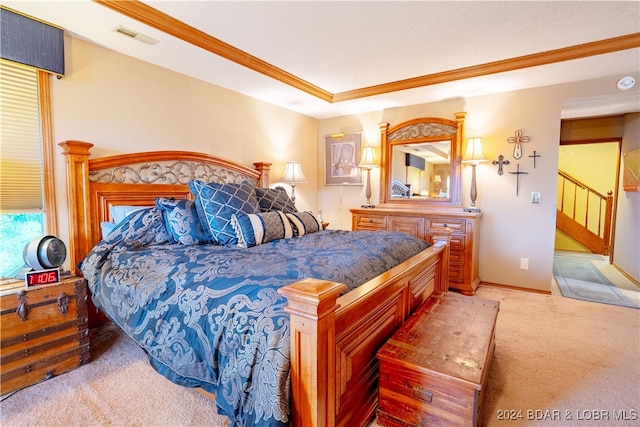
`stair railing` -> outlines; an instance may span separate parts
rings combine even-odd
[[[563,171],[558,171],[559,187],[559,195],[557,226],[575,239],[595,252],[606,255],[608,254],[613,208],[613,192],[611,191],[604,195]]]

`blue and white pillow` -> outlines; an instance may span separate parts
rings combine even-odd
[[[155,201],[156,206],[162,213],[166,228],[174,241],[186,245],[196,245],[210,242],[199,220],[196,206],[193,200],[184,199],[176,200],[172,198],[157,198]]]
[[[254,214],[260,211],[254,190],[256,185],[245,181],[241,184],[231,183],[226,184],[214,183],[206,183],[198,180],[194,180],[189,183],[189,187],[195,198],[198,215],[204,230],[210,241],[225,245],[230,244],[235,244],[237,240],[236,234],[231,224],[232,215],[241,213],[248,214]]]
[[[271,211],[267,212],[254,214],[234,214],[232,217],[232,225],[236,233],[237,239],[237,245],[244,248],[255,246],[275,240],[293,237],[293,229],[286,215],[280,211]]]
[[[323,226],[322,223],[314,213],[310,211],[305,211],[303,212],[287,213],[286,215],[292,224],[294,229],[294,235],[301,236],[323,230]]]
[[[260,208],[262,212],[273,211],[280,211],[287,213],[298,212],[293,201],[288,195],[283,187],[276,187],[274,188],[256,188],[255,191]]]

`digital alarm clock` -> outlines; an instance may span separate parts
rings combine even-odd
[[[64,242],[54,236],[49,235],[35,238],[25,246],[23,253],[23,257],[25,264],[32,269],[24,273],[25,281],[27,286],[35,286],[60,282],[60,267],[65,261],[67,252]]]

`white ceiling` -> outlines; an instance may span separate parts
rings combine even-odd
[[[563,48],[640,32],[640,7],[637,1],[299,1],[174,1],[145,1],[150,6],[326,91],[336,93]],[[89,0],[61,1],[0,0],[0,4],[64,28],[69,34],[133,57],[317,118],[323,118],[463,97],[611,76],[613,86],[617,78],[640,71],[640,48],[631,49],[580,59],[339,102],[330,103],[185,42]],[[594,104],[624,104],[623,108],[640,108],[640,101],[625,93],[591,101],[571,100],[569,107],[594,109]],[[152,47],[113,31],[120,25],[158,40]]]

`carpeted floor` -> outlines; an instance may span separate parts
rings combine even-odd
[[[640,421],[640,311],[633,309],[587,302],[556,296],[492,287],[480,286],[477,296],[497,300],[501,303],[496,329],[496,348],[481,425],[491,426],[638,426]],[[135,426],[229,426],[229,420],[217,414],[214,404],[195,391],[175,385],[157,374],[150,366],[144,354],[136,344],[117,329],[111,327],[92,337],[92,362],[75,370],[13,394],[0,403],[0,425],[8,427]]]
[[[640,294],[640,290],[621,274],[617,276],[610,272],[616,268],[609,265],[605,257],[593,254],[564,251],[555,251],[554,256],[553,271],[558,287],[564,297],[587,301],[634,308],[640,308],[638,301]]]

